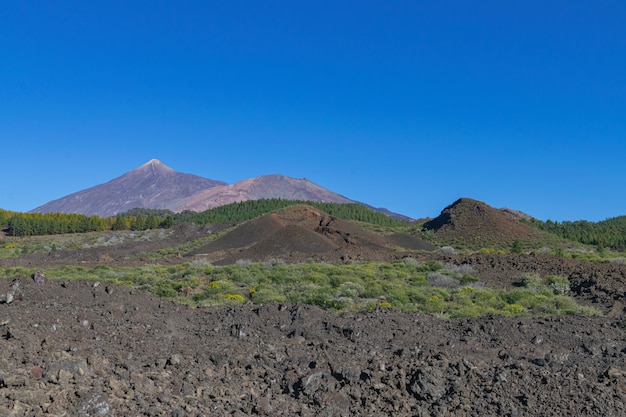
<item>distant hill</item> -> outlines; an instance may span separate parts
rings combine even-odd
[[[510,210],[504,211],[496,209],[483,202],[467,198],[461,198],[445,208],[439,216],[423,224],[423,230],[433,232],[440,240],[461,242],[471,246],[479,245],[498,246],[510,244],[515,241],[537,241],[546,238],[544,233],[519,220],[520,216],[512,216]]]
[[[266,199],[280,199],[287,200],[345,204],[356,203],[367,207],[401,221],[413,221],[410,217],[395,213],[385,208],[375,208],[364,203],[353,200],[329,190],[305,178],[294,178],[277,174],[254,177],[231,184],[217,186],[198,193],[188,199],[182,210],[187,210],[199,212],[237,202]]]
[[[282,175],[266,175],[243,180],[232,184],[177,172],[157,159],[153,159],[138,168],[108,182],[69,195],[50,202],[31,210],[31,213],[48,213],[57,212],[74,214],[97,215],[103,217],[113,216],[136,208],[143,209],[165,209],[177,212],[188,210],[198,212],[233,203],[253,200],[278,198],[288,200],[298,200],[331,203],[357,203],[373,209],[398,220],[411,221],[411,218],[395,213],[383,208],[374,208],[331,191],[304,178],[293,178]]]
[[[238,261],[268,261],[279,259],[290,263],[311,260],[329,262],[336,262],[354,260],[369,260],[390,261],[402,257],[403,253],[397,249],[433,251],[435,247],[429,243],[412,235],[399,233],[389,236],[381,236],[368,231],[354,223],[340,219],[310,205],[300,204],[285,208],[276,212],[258,217],[243,224],[226,234],[187,255],[209,260],[216,265],[232,264]]]
[[[282,175],[266,175],[248,179],[231,184],[226,184],[210,188],[197,193],[186,201],[181,209],[199,212],[232,203],[250,200],[267,199],[275,199],[314,201],[340,203],[353,203],[356,202],[320,186],[304,178],[293,178]]]
[[[139,167],[106,183],[94,186],[47,203],[32,210],[33,213],[50,213],[54,212],[93,215],[108,217],[136,208],[166,209],[178,212],[190,197],[199,192],[225,183],[221,181],[211,180],[194,175],[177,172],[156,159],[152,159]]]

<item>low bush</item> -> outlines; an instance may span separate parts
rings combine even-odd
[[[456,254],[456,250],[453,247],[449,246],[444,246],[439,249],[439,251],[440,253],[449,255]]]
[[[559,295],[563,295],[567,294],[570,290],[570,284],[568,279],[564,277],[555,275],[549,275],[545,281],[545,285],[552,289],[555,294]]]
[[[427,280],[430,285],[435,287],[450,288],[457,288],[461,285],[460,280],[439,272],[430,272],[427,276]]]

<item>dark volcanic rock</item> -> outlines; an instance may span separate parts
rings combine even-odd
[[[33,276],[32,277],[35,283],[40,284],[44,284],[47,282],[47,278],[43,272],[44,271],[38,270],[33,274]]]
[[[192,309],[124,287],[115,287],[112,293],[85,281],[35,283],[28,277],[18,279],[24,295],[20,303],[0,304],[0,350],[0,411],[7,416],[229,415],[378,416],[448,415],[453,416],[620,416],[626,414],[626,342],[623,317],[508,318],[493,316],[475,319],[443,320],[433,316],[383,310],[357,314],[335,314],[312,306],[276,304]],[[0,280],[0,293],[6,293],[14,283]]]

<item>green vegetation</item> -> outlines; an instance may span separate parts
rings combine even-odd
[[[516,239],[511,243],[511,247],[510,249],[511,253],[514,253],[519,254],[523,252],[523,248],[521,243],[520,241]]]
[[[80,214],[50,213],[43,214],[39,213],[23,213],[0,210],[0,228],[6,230],[7,236],[37,236],[61,234],[82,233],[110,230],[143,230],[159,228],[168,228],[173,226],[174,222],[173,218],[168,214],[163,217],[153,215],[121,216],[105,218],[97,216],[88,216]]]
[[[548,232],[569,240],[581,243],[587,245],[592,245],[596,246],[600,249],[609,248],[626,248],[626,215],[617,217],[597,222],[591,222],[582,220],[573,222],[567,221],[560,223],[549,220],[545,222],[536,219],[528,220],[527,223],[540,230]]]
[[[408,223],[397,220],[362,205],[354,203],[348,204],[328,203],[294,200],[272,199],[260,199],[234,203],[218,207],[199,213],[189,212],[181,213],[176,217],[176,221],[187,221],[199,224],[216,224],[230,222],[240,222],[245,221],[298,204],[306,204],[314,207],[324,212],[342,219],[362,222],[384,227],[405,227]]]
[[[57,234],[81,233],[110,230],[143,230],[172,227],[175,223],[190,222],[201,224],[220,224],[246,221],[297,204],[307,204],[336,217],[388,228],[406,228],[408,223],[397,220],[359,204],[320,203],[295,200],[269,199],[262,199],[235,203],[219,207],[199,213],[188,211],[176,214],[168,210],[133,209],[113,217],[104,218],[79,214],[51,213],[23,213],[0,210],[0,229],[6,230],[7,236],[39,236]]]
[[[577,305],[574,299],[565,295],[569,288],[566,278],[527,276],[524,287],[508,290],[484,288],[471,274],[471,268],[464,265],[443,264],[433,261],[422,263],[409,258],[392,263],[369,262],[346,264],[325,264],[311,263],[288,265],[278,260],[264,263],[239,262],[234,265],[217,267],[201,261],[171,266],[149,265],[138,267],[111,267],[102,265],[91,268],[76,266],[66,266],[44,269],[47,278],[60,280],[83,279],[127,285],[149,291],[159,296],[196,306],[247,303],[287,302],[312,304],[337,311],[357,311],[389,308],[435,314],[445,318],[474,317],[489,314],[516,316],[575,314],[598,314],[595,310]],[[30,275],[36,271],[23,268],[0,269],[0,278]]]

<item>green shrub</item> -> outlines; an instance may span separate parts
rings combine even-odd
[[[436,294],[434,294],[428,297],[422,309],[427,312],[434,313],[443,312],[445,304],[444,298]]]
[[[391,302],[395,307],[400,307],[407,304],[410,304],[410,297],[404,289],[400,288],[394,288],[386,292],[385,296],[387,301]]]
[[[520,241],[516,239],[511,244],[511,253],[516,254],[521,254],[523,251],[522,245]]]
[[[168,283],[164,282],[159,282],[154,289],[154,293],[158,296],[164,298],[172,298],[176,296],[177,294],[176,290]]]
[[[518,288],[507,292],[504,296],[505,301],[509,304],[516,304],[521,305],[526,308],[532,308],[532,306],[536,304],[538,295],[536,291],[532,289],[524,288]],[[541,298],[539,301],[543,301]]]
[[[251,295],[252,302],[256,304],[260,304],[272,302],[286,302],[286,296],[277,291],[275,288],[267,287],[259,288],[252,292]]]
[[[545,283],[548,287],[552,289],[555,294],[559,295],[563,295],[567,294],[570,290],[570,284],[568,279],[564,277],[555,275],[549,275],[546,279]]]
[[[365,293],[365,289],[363,285],[351,281],[347,281],[342,283],[339,287],[339,293],[347,297],[356,298],[361,297]]]
[[[430,261],[426,261],[423,265],[424,270],[434,272],[438,271],[443,268],[442,264],[440,262],[433,260],[428,260]]]
[[[543,280],[538,274],[534,273],[527,273],[523,275],[521,283],[523,287],[530,289],[534,291],[539,292],[543,286]]]
[[[246,299],[243,295],[236,293],[228,293],[220,295],[220,299],[230,304],[236,304],[245,303]]]
[[[515,304],[508,304],[504,306],[503,310],[507,313],[509,313],[508,315],[514,316],[518,316],[525,312],[526,310],[522,305],[514,303]]]

